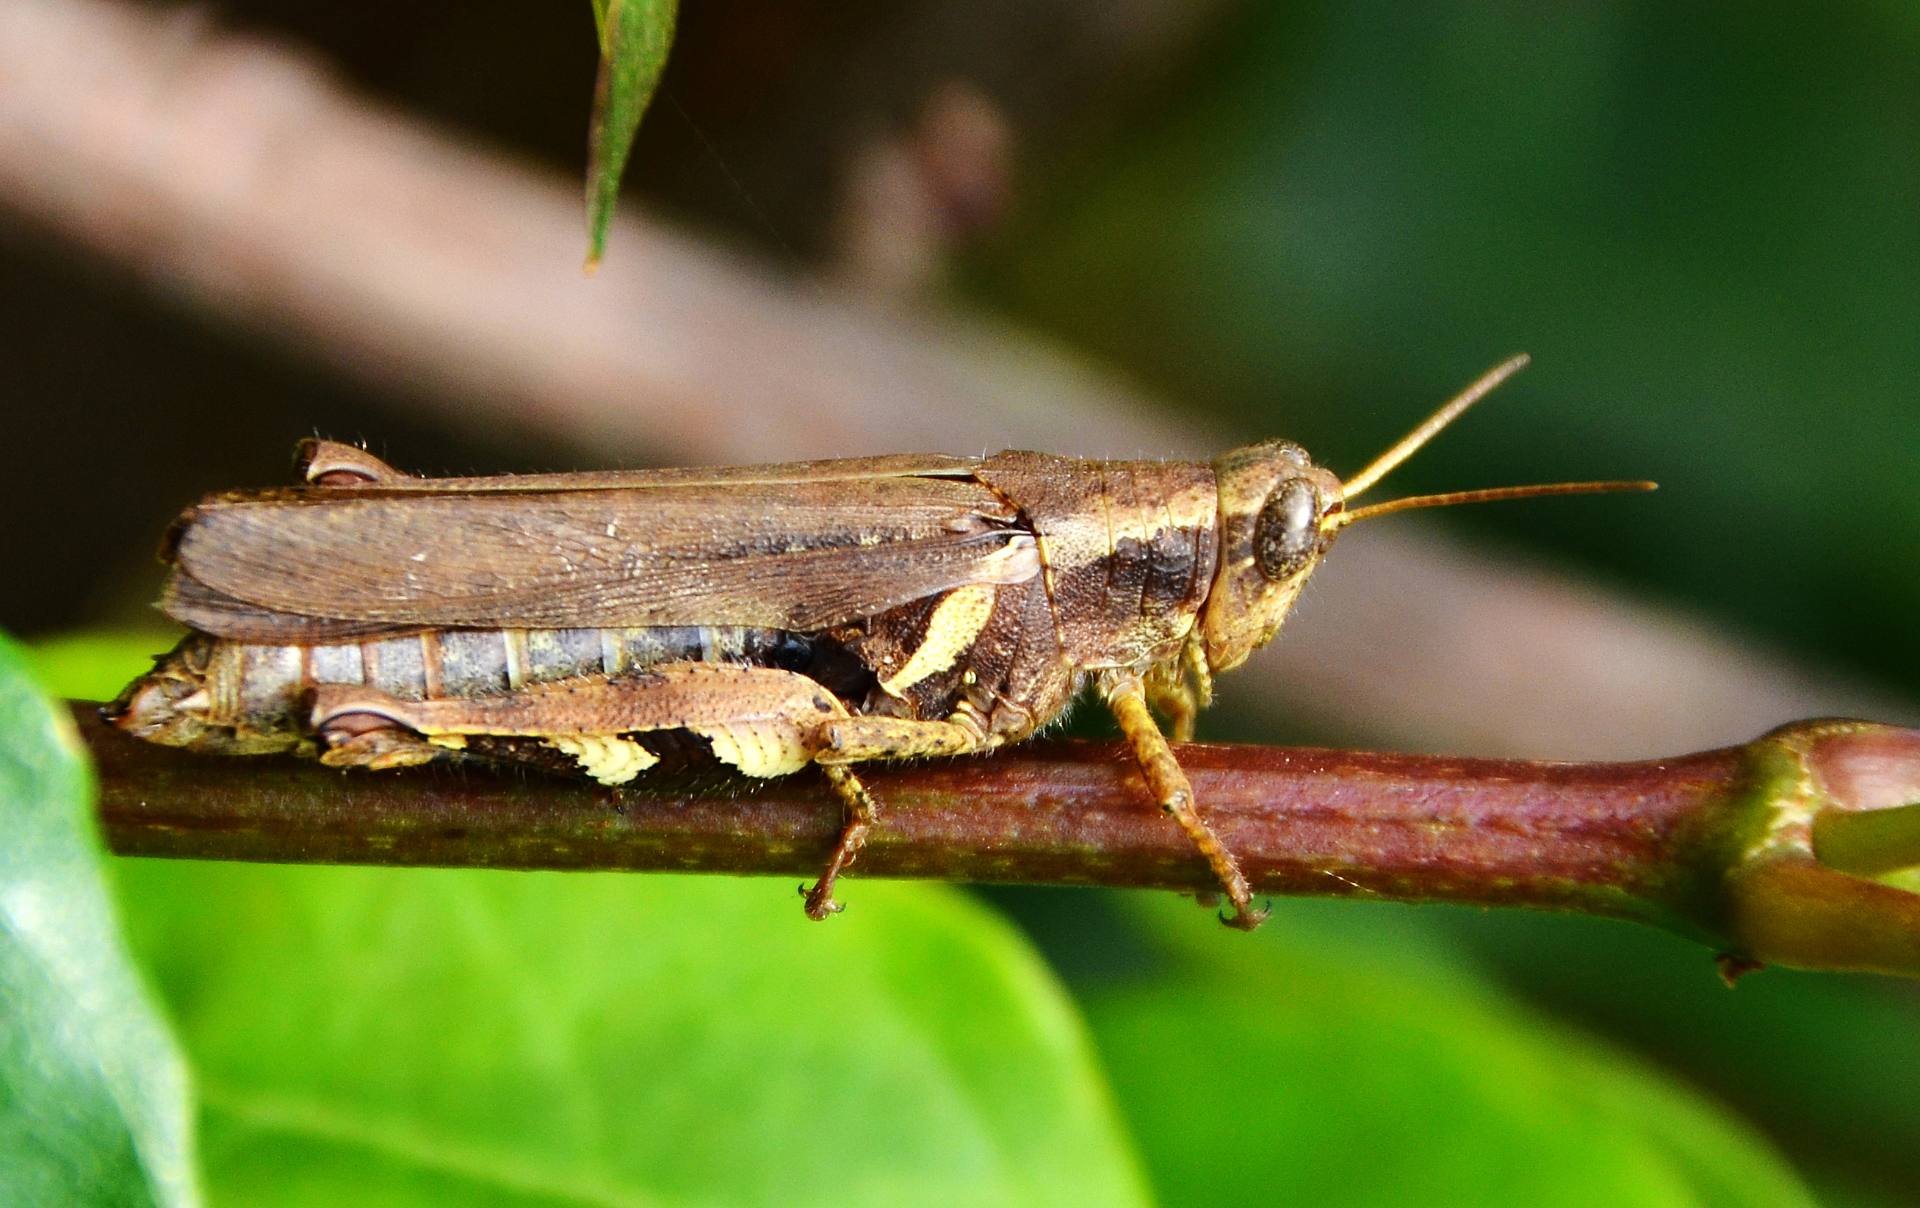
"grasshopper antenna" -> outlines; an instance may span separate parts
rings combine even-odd
[[[1530,363],[1530,357],[1523,353],[1510,357],[1481,376],[1342,485],[1343,498],[1350,501],[1379,482],[1477,402]],[[1412,509],[1545,496],[1657,490],[1654,482],[1639,480],[1609,481],[1546,483],[1457,491],[1409,497],[1339,512],[1327,518],[1327,523],[1338,528],[1359,520]]]
[[[1654,491],[1659,487],[1657,483],[1644,480],[1611,480],[1534,484],[1466,490],[1402,498],[1338,513],[1328,519],[1330,524],[1339,528],[1358,520],[1414,509],[1545,496]]]
[[[1358,473],[1342,485],[1343,497],[1349,501],[1369,489],[1416,452],[1469,408],[1530,363],[1530,355],[1522,353],[1513,356],[1482,375]]]

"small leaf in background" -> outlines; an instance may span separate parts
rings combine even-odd
[[[78,700],[110,701],[124,686],[150,668],[154,657],[172,649],[180,639],[180,633],[105,630],[96,632],[79,632],[37,641],[26,649],[27,669],[43,691],[52,696]]]
[[[592,0],[602,49],[590,130],[587,184],[589,247],[585,268],[591,274],[602,258],[620,184],[634,135],[660,81],[674,33],[678,0]]]
[[[1088,987],[1082,1001],[1163,1203],[1217,1204],[1247,1198],[1328,1206],[1462,1203],[1696,1205],[1802,1208],[1813,1201],[1768,1144],[1703,1097],[1594,1040],[1500,996],[1462,964],[1388,943],[1341,946],[1314,934],[1316,910],[1284,905],[1256,940],[1207,934],[1191,904],[1130,898],[1173,965],[1151,981]]]
[[[35,686],[19,648],[0,638],[0,1202],[8,1204],[190,1204],[198,1201],[191,1161],[191,1122],[187,1076],[181,1057],[128,962],[103,884],[90,812],[92,783],[68,719]]]
[[[848,914],[822,926],[803,919],[790,883],[606,874],[278,867],[128,860],[118,865],[126,900],[142,903],[133,934],[175,1012],[203,1083],[205,1174],[215,1202],[234,1204],[871,1204],[1144,1203],[1141,1174],[1078,1016],[1047,969],[1016,932],[962,895],[940,887],[855,883]]]

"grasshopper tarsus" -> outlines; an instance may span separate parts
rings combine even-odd
[[[845,810],[845,820],[822,876],[810,890],[803,887],[806,915],[818,922],[842,911],[845,907],[833,898],[832,890],[839,876],[854,862],[865,843],[878,813],[877,807],[871,795],[849,767],[835,764],[822,764],[822,770]]]
[[[1271,902],[1264,900],[1259,907],[1254,907],[1250,904],[1220,910],[1217,915],[1220,922],[1227,927],[1244,932],[1251,932],[1263,924],[1272,914]]]
[[[804,912],[811,921],[820,922],[844,911],[845,905],[832,897],[829,882],[824,878],[810,887],[803,883],[797,887],[799,894],[804,900]]]

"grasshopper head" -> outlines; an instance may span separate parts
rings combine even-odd
[[[1653,489],[1653,483],[1633,481],[1554,483],[1470,490],[1402,498],[1355,509],[1347,506],[1497,385],[1526,365],[1528,358],[1520,354],[1485,374],[1346,482],[1312,463],[1303,449],[1287,441],[1269,441],[1234,450],[1213,462],[1219,496],[1219,553],[1215,576],[1198,625],[1208,666],[1215,673],[1236,667],[1273,637],[1304,584],[1343,527],[1357,520],[1418,508],[1539,496]]]
[[[102,708],[103,718],[138,738],[171,746],[203,747],[212,732],[204,719],[210,699],[207,681],[211,643],[202,637],[190,636],[168,654],[156,657],[153,670],[131,682],[115,700]]]
[[[1199,625],[1208,665],[1216,673],[1238,666],[1256,649],[1272,639],[1304,583],[1332,543],[1345,501],[1341,483],[1333,473],[1312,464],[1303,448],[1277,439],[1233,450],[1213,462],[1219,496],[1219,555],[1215,575]]]
[[[105,721],[136,737],[159,744],[219,754],[258,754],[284,751],[298,746],[302,740],[288,717],[275,729],[241,728],[216,720],[215,699],[223,693],[214,663],[215,640],[200,634],[190,634],[172,651],[156,658],[154,669],[131,682],[114,701],[102,707],[101,714]]]

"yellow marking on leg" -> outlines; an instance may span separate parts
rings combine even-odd
[[[936,605],[929,619],[926,634],[902,668],[880,684],[883,691],[895,697],[930,676],[951,668],[959,657],[969,650],[992,614],[996,591],[990,584],[973,584],[953,590]]]
[[[798,727],[789,722],[769,721],[689,726],[691,731],[708,739],[715,758],[748,776],[765,778],[786,775],[805,767],[812,759],[812,748],[804,739]]]
[[[1154,701],[1168,720],[1168,735],[1173,742],[1188,743],[1193,739],[1197,709],[1190,690],[1184,683],[1169,689]]]
[[[1177,744],[1192,741],[1195,720],[1198,710],[1211,700],[1211,682],[1195,676],[1195,667],[1186,655],[1196,647],[1191,642],[1173,660],[1157,664],[1150,669],[1143,682],[1147,703],[1167,720],[1166,734]]]
[[[1235,910],[1233,925],[1247,931],[1259,925],[1267,913],[1252,908],[1250,888],[1235,857],[1196,810],[1191,785],[1148,710],[1144,687],[1137,674],[1113,672],[1102,677],[1101,690],[1140,767],[1143,776],[1157,803],[1174,819],[1210,866]]]
[[[431,745],[451,750],[465,750],[469,744],[467,736],[459,734],[435,734],[427,736],[427,740]]]
[[[608,735],[555,736],[547,740],[546,746],[575,758],[584,773],[603,785],[613,786],[628,783],[643,771],[659,763],[659,758],[631,739]]]

